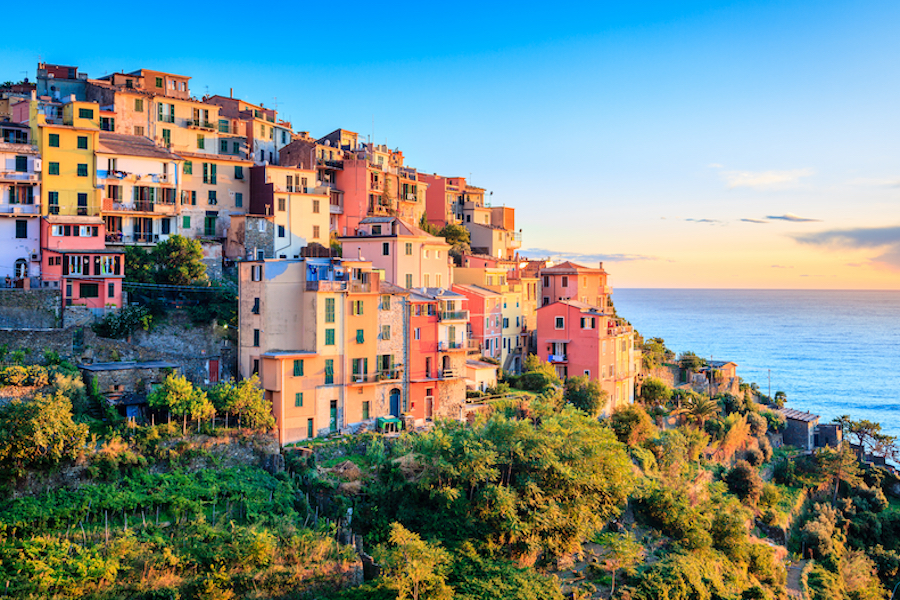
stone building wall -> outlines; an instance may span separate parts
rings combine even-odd
[[[38,289],[0,288],[0,328],[21,329],[42,329],[57,328],[62,326],[62,302],[61,289]]]

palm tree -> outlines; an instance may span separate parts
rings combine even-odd
[[[706,422],[715,416],[719,413],[719,406],[717,402],[705,396],[695,395],[690,395],[685,399],[682,407],[672,413],[683,416],[688,422],[695,423],[698,429],[702,430]]]

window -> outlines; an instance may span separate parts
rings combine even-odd
[[[596,320],[594,317],[581,317],[581,329],[594,329]]]
[[[325,384],[330,385],[334,383],[334,359],[325,359]]]
[[[136,136],[144,136],[144,127],[142,126],[134,126],[133,129],[133,134]]]
[[[550,304],[550,298],[548,297],[543,297],[542,306],[546,306]]]
[[[423,286],[427,288],[428,287],[430,287],[430,274],[424,274],[423,277]]]
[[[242,208],[243,204],[243,197],[242,192],[236,192],[235,195],[235,206],[238,208]]]
[[[299,393],[295,393],[295,407],[303,407],[303,393],[301,392],[297,392]]]
[[[217,191],[215,190],[209,190],[208,193],[208,203],[211,205],[216,205],[217,203]]]
[[[260,330],[258,329],[254,329],[253,332],[253,346],[257,348],[260,344]]]
[[[360,300],[352,301],[352,307],[351,314],[356,316],[364,314],[364,301]]]
[[[384,340],[390,340],[390,325],[382,325],[381,330],[381,339]]]
[[[78,164],[77,167],[77,176],[82,177],[87,177],[88,175],[88,165],[86,164]]]
[[[314,427],[313,420],[311,417],[307,422],[307,438],[311,438],[314,437]]]
[[[216,177],[217,165],[213,163],[203,163],[203,183],[211,184],[216,185]]]
[[[362,419],[367,421],[370,417],[370,401],[362,401]]]
[[[285,226],[281,225],[278,225],[278,237],[280,238],[284,238],[285,236]]]
[[[235,165],[234,168],[234,179],[238,179],[239,180],[244,179],[243,168],[243,166],[239,165]]]
[[[233,154],[238,155],[240,152],[240,146],[239,142],[233,140],[232,147]]]
[[[318,200],[313,200],[313,205],[312,203],[313,208],[312,212],[316,214],[320,213],[320,201]]]
[[[413,251],[413,244],[408,242],[405,245],[405,255],[410,256],[412,255]]]
[[[205,138],[204,134],[197,134],[197,148],[200,149],[205,149]]]
[[[406,274],[405,277],[405,287],[408,289],[413,287],[412,274]]]
[[[380,310],[390,310],[390,305],[391,295],[382,295],[380,298],[380,302],[379,306]]]
[[[320,226],[318,225],[314,225],[313,228],[313,233],[312,235],[313,239],[318,239],[320,236]]]
[[[186,230],[191,228],[191,217],[189,216],[183,216],[182,223],[182,229]]]
[[[161,77],[156,77],[155,80],[155,86],[158,88],[163,88],[163,78]]]
[[[545,287],[549,287],[549,276],[546,276],[546,274],[543,278],[543,286]]]
[[[436,287],[441,288],[442,286],[442,274],[438,273],[437,275],[436,273]]]
[[[295,359],[293,362],[293,377],[299,377],[304,376],[304,359]]]
[[[60,148],[59,134],[51,133],[48,138],[48,145],[51,147]]]
[[[20,239],[27,238],[27,220],[16,220],[16,231],[15,238]]]
[[[568,276],[562,276],[562,281],[561,283],[562,287],[568,287]]]
[[[227,154],[228,152],[228,141],[223,139],[219,141],[219,148],[220,154]]]
[[[352,360],[352,368],[353,378],[358,381],[363,381],[368,371],[367,366],[367,358],[357,358]]]
[[[163,218],[160,222],[161,229],[160,233],[163,235],[167,235],[171,233],[171,222],[169,218]]]
[[[325,298],[325,323],[335,323],[335,298]]]
[[[168,129],[162,129],[162,136],[164,145],[167,147],[171,146],[171,131]]]
[[[590,370],[584,370],[584,375],[585,377],[590,378]]]
[[[416,340],[420,340],[421,338],[421,332],[420,328],[415,328],[414,331],[414,339]]]
[[[356,343],[358,344],[362,344],[365,342],[364,337],[364,330],[362,329],[357,329],[356,332]]]
[[[261,281],[263,272],[263,265],[252,265],[251,268],[251,281]]]
[[[335,328],[329,328],[325,330],[325,346],[335,346]]]
[[[188,175],[192,174],[192,162],[190,161],[185,161],[183,167],[183,174]]]
[[[503,328],[508,328],[509,326],[509,319],[507,318],[503,318]]]
[[[27,156],[15,156],[15,168],[16,172],[27,172],[27,162],[28,164]]]
[[[134,111],[137,112],[143,112],[144,110],[143,99],[141,98],[136,98],[134,101]],[[130,79],[129,82],[131,81]]]
[[[113,282],[109,282],[108,285],[108,292],[107,297],[110,298],[114,298],[115,296],[115,283]]]
[[[58,192],[54,191],[48,192],[49,210],[49,214],[58,214],[59,209],[58,202]]]
[[[93,109],[79,108],[79,119],[93,119],[94,114]]]
[[[48,174],[51,175],[59,175],[60,170],[59,167],[59,163],[57,162],[50,162],[48,168]]]
[[[88,149],[88,137],[86,136],[78,136],[77,139],[77,148],[80,149]]]
[[[555,317],[555,329],[564,329],[564,317],[560,317],[559,316]]]
[[[427,259],[429,258],[429,250],[425,249],[427,250],[424,250],[424,258]]]
[[[384,256],[388,256],[390,253],[390,244],[387,242],[383,242],[383,245],[382,252]]]
[[[80,283],[79,288],[79,296],[82,298],[99,298],[99,285],[95,283]]]
[[[277,201],[277,210],[280,211],[285,211],[286,209],[286,202],[285,198],[278,198]]]

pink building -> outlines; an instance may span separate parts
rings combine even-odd
[[[363,257],[372,263],[373,268],[384,270],[385,280],[404,288],[433,287],[438,288],[449,287],[451,283],[451,258],[449,254],[451,247],[443,238],[434,236],[397,217],[367,217],[358,223],[357,235],[340,237],[344,257]]]
[[[608,307],[608,302],[611,289],[607,284],[608,275],[601,263],[598,269],[586,267],[567,261],[558,265],[541,269],[540,273],[542,280],[542,300],[541,305],[545,306],[561,300],[572,299],[597,307],[604,310]]]
[[[124,277],[124,250],[107,250],[105,243],[105,225],[102,217],[78,216],[51,216],[41,219],[42,279],[46,281],[55,281],[63,292],[65,305],[82,305],[92,308],[114,307],[122,308],[122,281]]]
[[[502,324],[502,294],[498,292],[476,285],[453,284],[452,290],[467,297],[470,314],[470,338],[477,342],[483,356],[500,360],[501,356]]]

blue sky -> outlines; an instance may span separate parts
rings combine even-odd
[[[190,75],[193,94],[228,93],[277,108],[298,129],[321,135],[342,126],[403,150],[409,164],[425,171],[464,176],[494,192],[493,202],[515,206],[526,249],[589,262],[604,259],[617,287],[900,288],[900,118],[897,111],[900,2],[814,2],[724,2],[547,4],[454,4],[453,9],[422,4],[305,3],[289,6],[194,2],[185,8],[118,5],[71,16],[68,9],[47,9],[38,33],[0,46],[0,80],[32,76],[39,56],[48,62],[77,65],[91,76],[144,67]],[[12,8],[13,20],[34,22],[34,15]]]

